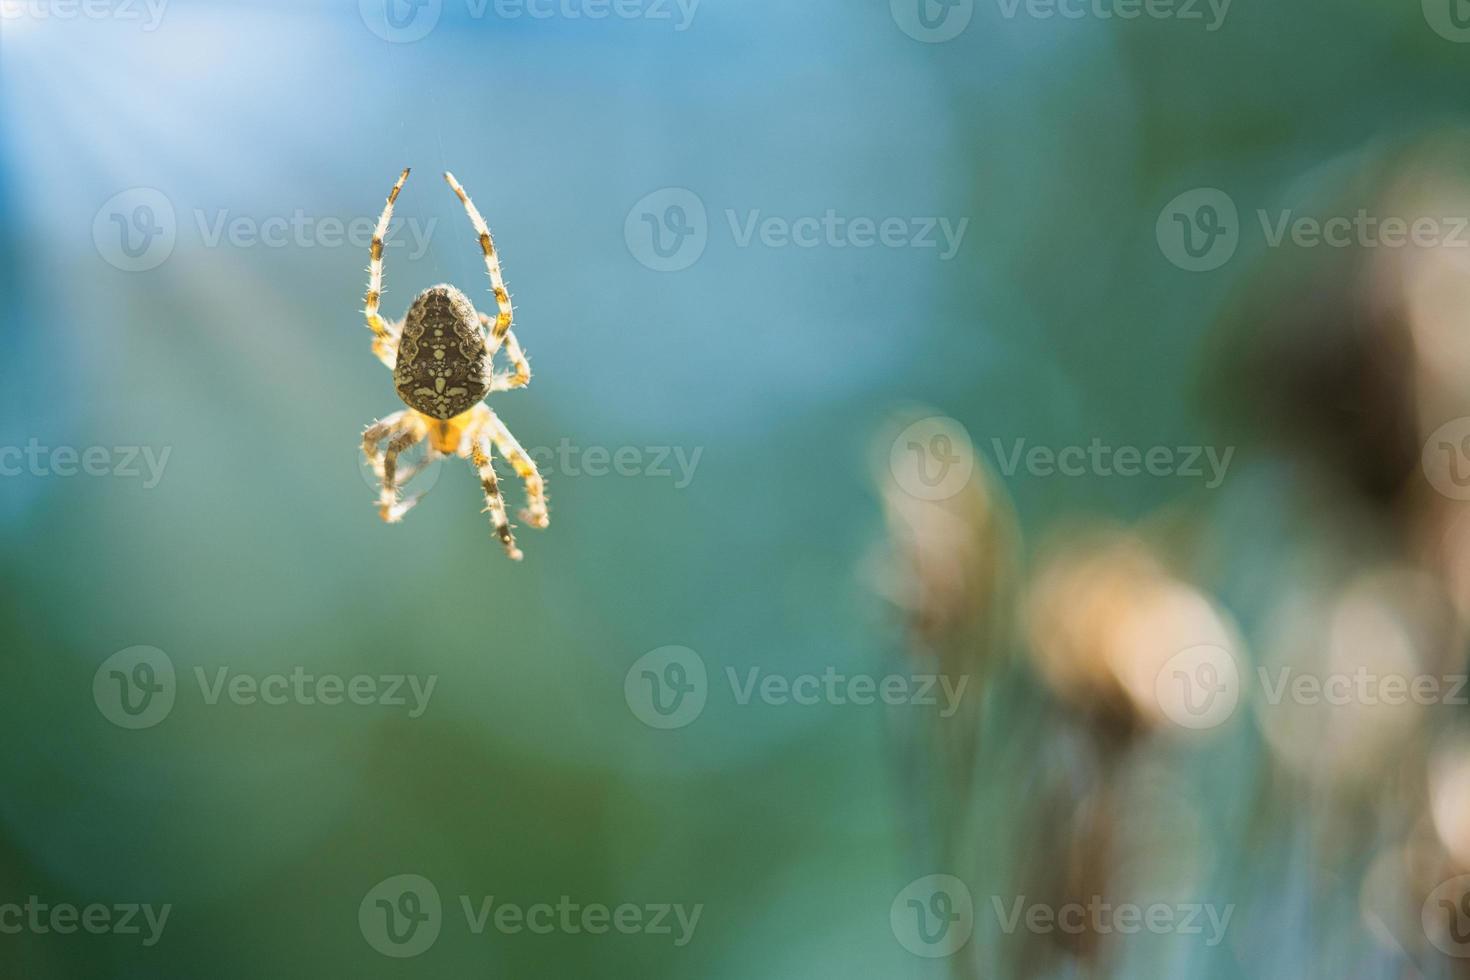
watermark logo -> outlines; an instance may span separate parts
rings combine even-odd
[[[175,701],[177,686],[174,666],[171,660],[163,651],[151,646],[140,645],[127,648],[111,655],[98,667],[93,680],[93,698],[100,712],[107,720],[120,727],[133,730],[150,728],[162,722],[170,714]]]
[[[890,923],[893,933],[901,945],[914,955],[927,958],[948,957],[964,947],[971,937],[974,929],[974,907],[972,895],[963,881],[952,875],[932,874],[913,881],[897,894],[890,907]]]
[[[1341,249],[1352,247],[1397,249],[1409,246],[1420,248],[1470,248],[1470,217],[1451,215],[1380,216],[1370,213],[1367,208],[1359,208],[1353,215],[1339,214],[1323,218],[1297,214],[1293,209],[1285,209],[1272,214],[1264,209],[1257,209],[1257,217],[1266,245],[1273,249],[1282,247],[1287,241],[1299,248],[1327,247]]]
[[[153,32],[160,26],[169,0],[0,0],[0,22],[24,18],[37,21],[48,20],[68,21],[78,19],[99,20],[138,21],[143,32]]]
[[[1224,265],[1235,254],[1240,238],[1239,214],[1233,200],[1224,192],[1215,188],[1197,188],[1178,195],[1163,208],[1156,222],[1156,239],[1162,252],[1168,260],[1181,269],[1194,272],[1211,271]]]
[[[871,248],[936,250],[939,262],[954,259],[962,245],[971,220],[967,217],[955,219],[942,216],[849,216],[841,214],[834,208],[828,208],[820,215],[811,214],[790,218],[778,215],[766,215],[759,209],[747,209],[743,212],[727,207],[723,212],[734,246],[744,249],[756,244],[768,249]]]
[[[671,24],[675,32],[687,32],[692,24],[701,0],[463,0],[464,15],[476,22],[492,17],[499,21],[551,21],[601,21],[610,19]],[[442,14],[443,0],[359,0],[359,14],[371,32],[391,43],[411,43],[422,39],[436,27]]]
[[[1425,19],[1431,28],[1443,38],[1456,43],[1470,43],[1470,4],[1465,0],[1422,0],[1422,8]]]
[[[940,718],[950,718],[958,711],[970,677],[935,674],[891,674],[845,673],[830,665],[820,673],[783,674],[763,671],[759,666],[740,671],[728,665],[722,673],[734,704],[743,707],[756,703],[773,707],[848,706],[907,706],[936,709]],[[662,647],[638,659],[625,677],[624,696],[633,714],[650,727],[665,729],[681,728],[693,722],[703,710],[712,689],[705,664],[696,652],[684,647]]]
[[[197,665],[193,673],[204,703],[213,707],[224,700],[238,706],[277,706],[290,705],[335,707],[345,705],[407,708],[407,718],[416,719],[425,714],[438,680],[438,675],[368,674],[344,675],[308,673],[303,666],[296,666],[288,673],[253,674],[233,671],[228,667],[220,667],[211,672]]]
[[[150,490],[159,485],[173,447],[129,446],[50,446],[42,444],[37,437],[31,437],[24,447],[16,445],[0,446],[0,477],[17,477],[21,476],[70,478],[79,475],[125,479],[141,479],[143,489]]]
[[[436,486],[442,473],[445,456],[437,454],[427,459],[422,445],[407,453],[401,454],[396,459],[394,484],[401,498],[418,498],[425,495]],[[380,491],[384,476],[384,461],[381,453],[371,463],[359,446],[354,451],[360,477],[376,498]]]
[[[1008,906],[1000,896],[992,896],[991,903],[1002,933],[1009,935],[1021,928],[1033,934],[1062,933],[1075,936],[1091,932],[1098,935],[1151,933],[1157,935],[1203,935],[1205,947],[1216,948],[1224,939],[1236,906],[1193,903],[1177,905],[1154,903],[1144,906],[1133,903],[1112,903],[1095,894],[1085,903],[1071,902],[1058,906],[1028,902],[1025,895],[1016,897]]]
[[[53,933],[67,935],[80,931],[95,935],[141,936],[142,947],[154,947],[161,939],[173,906],[167,903],[156,907],[151,904],[129,903],[76,905],[71,903],[50,903],[42,901],[39,896],[31,895],[24,904],[10,902],[0,904],[0,934],[11,935],[26,933],[41,935]]]
[[[313,214],[298,208],[289,213],[258,217],[223,208],[208,210],[196,207],[183,218],[183,233],[197,235],[197,243],[204,248],[332,249],[347,248],[367,252],[374,236],[377,218],[366,215],[341,216]],[[153,188],[131,188],[111,197],[95,214],[93,228],[94,244],[104,260],[122,271],[137,272],[156,268],[170,258],[180,237],[180,220],[169,198]],[[416,217],[397,217],[390,222],[384,238],[384,248],[392,252],[406,247],[408,259],[417,260],[428,252],[438,221],[437,217],[421,223]]]
[[[737,704],[743,706],[751,704],[753,700],[772,706],[854,705],[863,706],[881,704],[893,707],[906,705],[937,708],[940,718],[951,718],[958,710],[970,677],[962,674],[957,679],[947,674],[888,674],[881,677],[863,673],[846,674],[829,665],[822,674],[806,673],[790,676],[764,672],[758,667],[748,668],[743,681],[735,667],[725,668],[725,676]]]
[[[624,691],[626,701],[635,717],[650,727],[665,730],[685,727],[698,718],[704,709],[708,694],[707,670],[702,658],[694,650],[681,646],[665,646],[646,653],[635,661],[625,676]]]
[[[1218,31],[1223,25],[1233,0],[997,0],[1003,19],[1014,20],[1022,11],[1030,18],[1038,20],[1060,19],[1075,21],[1093,19],[1102,21],[1121,20],[1129,21],[1144,18],[1152,20],[1173,20],[1181,22],[1202,22],[1207,33]]]
[[[147,187],[136,187],[119,192],[103,203],[94,216],[93,229],[94,244],[100,256],[110,265],[124,272],[138,272],[150,270],[161,264],[172,254],[177,239],[177,222],[173,203],[160,190]]]
[[[1470,500],[1470,416],[1449,420],[1433,431],[1424,444],[1421,460],[1424,473],[1433,488],[1446,497],[1456,500]]]
[[[944,500],[954,496],[967,486],[973,474],[975,463],[975,456],[969,434],[959,422],[946,416],[931,416],[912,423],[899,433],[890,447],[889,461],[890,471],[896,484],[911,496],[928,501]]]
[[[403,708],[412,720],[423,716],[438,682],[438,675],[358,675],[315,674],[298,665],[287,672],[256,674],[234,671],[225,665],[211,671],[196,665],[192,673],[203,703],[212,706],[225,702],[241,707],[294,705],[335,707],[344,705]],[[93,678],[93,695],[100,712],[113,723],[128,729],[148,728],[162,722],[171,711],[180,691],[173,662],[161,649],[138,645],[112,655],[99,668]]]
[[[483,18],[491,9],[498,19],[515,20],[525,17],[535,20],[604,20],[611,18],[627,21],[671,22],[674,32],[681,33],[690,29],[701,0],[466,0],[470,17],[477,20]]]
[[[442,13],[442,0],[359,0],[359,13],[363,22],[372,33],[391,43],[410,43],[420,40],[429,34],[436,26]]]
[[[345,247],[365,251],[371,246],[377,219],[360,214],[349,219],[331,215],[312,215],[299,208],[288,215],[271,215],[259,220],[253,216],[233,214],[229,209],[215,209],[212,214],[196,207],[193,211],[194,225],[204,248],[214,249],[223,244],[240,249],[261,246],[273,249],[292,247],[300,249]],[[438,219],[432,218],[422,224],[415,218],[394,217],[384,237],[384,249],[395,250],[407,244],[411,245],[407,258],[417,260],[427,253]]]
[[[361,932],[368,943],[381,954],[395,958],[409,958],[417,956],[428,950],[438,938],[442,924],[442,906],[440,896],[434,884],[425,877],[415,874],[401,874],[384,879],[367,892],[359,906],[358,919]]]
[[[1095,436],[1088,445],[1051,446],[1029,445],[1025,439],[1013,440],[1009,449],[1000,438],[992,438],[991,447],[1002,474],[1009,479],[1022,469],[1033,477],[1046,478],[1057,476],[1074,478],[1083,476],[1132,478],[1143,475],[1200,479],[1206,489],[1216,489],[1224,482],[1235,449],[1232,445],[1221,450],[1213,446],[1110,446]]]
[[[499,900],[493,895],[481,896],[478,901],[468,895],[461,895],[459,899],[470,933],[481,936],[492,924],[496,932],[511,935],[527,932],[537,935],[548,935],[553,933],[602,935],[614,931],[626,935],[640,934],[671,936],[674,947],[684,947],[691,941],[703,912],[704,904],[662,903],[623,903],[613,906],[598,902],[584,903],[563,894],[556,903],[542,902],[525,905]]]
[[[767,214],[758,208],[724,208],[721,213],[734,248],[799,249],[867,249],[872,248],[933,250],[942,263],[953,259],[962,247],[971,219],[936,216],[849,216],[829,207],[819,214],[788,216]],[[666,188],[641,198],[626,217],[624,230],[627,247],[637,261],[654,271],[673,272],[688,268],[701,257],[713,232],[703,200],[686,188]]]
[[[1470,703],[1465,692],[1470,676],[1449,674],[1444,675],[1391,673],[1381,674],[1361,666],[1351,673],[1336,672],[1323,675],[1296,672],[1290,666],[1278,668],[1274,677],[1263,665],[1257,671],[1265,702],[1274,707],[1289,699],[1291,703],[1304,706],[1403,706],[1409,704],[1424,706],[1439,704],[1463,706]]]
[[[1437,949],[1449,956],[1457,958],[1470,958],[1470,874],[1457,876],[1442,883],[1432,891],[1422,906],[1421,919],[1425,935]]]
[[[563,893],[557,900],[523,905],[491,895],[460,894],[456,897],[469,935],[482,937],[488,930],[507,935],[526,933],[542,936],[558,933],[573,935],[640,934],[671,937],[675,947],[685,947],[692,939],[703,912],[704,904],[664,903],[619,903],[583,902]],[[359,906],[359,927],[366,941],[381,954],[395,958],[410,958],[422,954],[435,943],[447,918],[435,884],[419,874],[400,874],[384,880],[369,890]]]
[[[1200,644],[1178,652],[1169,658],[1155,676],[1155,696],[1161,712],[1171,721],[1180,727],[1193,730],[1212,729],[1225,723],[1233,714],[1238,704],[1241,691],[1240,675],[1234,656],[1225,648],[1212,644]]]
[[[1470,216],[1449,214],[1380,215],[1362,207],[1353,212],[1321,215],[1300,212],[1292,208],[1272,210],[1260,208],[1254,211],[1262,242],[1269,250],[1290,246],[1304,249],[1325,247],[1336,249],[1470,248]],[[1189,271],[1210,271],[1223,265],[1232,258],[1245,231],[1232,198],[1214,188],[1201,188],[1183,193],[1162,210],[1155,228],[1161,250],[1173,264]]]
[[[625,242],[630,253],[639,263],[652,270],[660,272],[680,271],[693,265],[702,255],[708,243],[708,217],[703,201],[693,192],[685,188],[664,188],[644,196],[630,210],[625,221]]]
[[[904,33],[915,40],[926,43],[941,43],[954,39],[966,30],[974,14],[974,0],[890,0],[890,10],[893,20]]]
[[[665,480],[676,490],[683,490],[690,486],[702,458],[703,448],[669,445],[623,446],[579,445],[564,437],[554,446],[531,446],[524,449],[548,480],[619,477]],[[426,462],[422,447],[416,447],[396,459],[395,486],[405,500],[421,498],[437,485],[446,457],[438,454]],[[383,458],[381,454],[371,463],[360,449],[354,448],[359,474],[375,497],[379,494],[383,476]],[[0,446],[0,476],[8,475],[4,463],[6,448]]]

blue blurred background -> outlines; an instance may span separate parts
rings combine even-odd
[[[1458,499],[1434,495],[1418,466],[1426,434],[1461,416],[1467,265],[1452,248],[1274,245],[1258,214],[1467,214],[1463,94],[1470,54],[1450,0],[1197,4],[1012,4],[1007,0],[683,0],[264,0],[6,0],[0,22],[0,277],[6,302],[0,477],[0,902],[170,906],[161,936],[0,926],[6,976],[535,976],[539,977],[1462,976],[1464,960],[1418,919],[1427,895],[1470,865],[1470,780],[1451,698],[1391,723],[1344,708],[1276,723],[1258,709],[1257,664],[1370,663],[1406,644],[1413,674],[1462,672],[1467,585]],[[401,407],[361,320],[369,226],[402,167],[411,166],[386,254],[385,314],[400,317],[420,288],[450,281],[493,310],[475,237],[439,173],[454,170],[493,229],[536,380],[491,402],[548,475],[552,525],[518,530],[525,562],[504,560],[469,466],[451,459],[420,476],[429,492],[401,525],[378,522],[361,429]],[[1008,929],[1001,911],[1019,898],[1053,909],[1094,898],[1234,910],[1221,943],[1182,931]],[[1006,462],[1013,444],[1230,448],[1228,480],[1091,471],[1073,478]],[[462,907],[498,903],[701,907],[693,932],[475,929]],[[1150,684],[1168,655],[1203,642],[1232,650],[1241,707],[1203,734],[1178,727]],[[740,695],[736,677],[967,678],[964,708]],[[209,695],[218,678],[434,678],[422,712],[407,706]],[[917,903],[966,933],[958,950],[909,932],[906,890],[937,873],[961,880],[973,910]],[[411,956],[381,935],[381,912],[407,914],[435,891],[437,938]],[[1169,237],[1174,203],[1203,236],[1220,198],[1237,211],[1203,269]],[[901,463],[911,445],[965,466],[965,487],[934,496]],[[681,678],[699,689],[695,717],[668,718],[646,699]],[[1356,609],[1395,638],[1331,654]],[[127,679],[169,691],[153,717],[128,714]]]

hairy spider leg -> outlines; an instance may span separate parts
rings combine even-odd
[[[378,314],[383,285],[383,248],[395,201],[410,172],[406,167],[389,193],[383,210],[378,220],[370,246],[369,283],[366,295],[364,312],[367,325],[374,335],[373,352],[386,365],[391,368],[395,360],[398,336],[402,324],[388,324]]]
[[[528,505],[520,513],[521,518],[535,528],[543,529],[549,526],[549,513],[544,481],[535,463],[500,419],[488,406],[484,406],[487,415],[485,423],[496,446],[511,464],[517,475],[524,482]]]
[[[492,373],[489,391],[494,392],[506,391],[527,386],[531,379],[531,369],[527,358],[512,331],[507,331],[504,348],[513,368],[513,373],[498,372]],[[491,326],[491,320],[485,313],[479,313],[481,325],[489,330]]]
[[[480,243],[498,310],[490,335],[488,346],[491,356],[498,349],[512,325],[512,307],[510,297],[503,281],[500,264],[490,232],[482,216],[453,175],[446,171],[444,177],[465,208]]]
[[[516,561],[522,560],[523,554],[517,546],[508,519],[505,505],[494,470],[491,443],[487,433],[476,432],[471,443],[470,458],[471,465],[476,469],[486,501],[486,510],[491,516],[492,525],[509,558]]]
[[[428,429],[419,413],[410,409],[394,414],[369,427],[364,433],[363,442],[364,453],[376,473],[380,474],[379,517],[387,523],[397,523],[419,499],[418,494],[400,501],[398,494],[399,476],[397,465],[399,455],[428,436]],[[386,438],[388,444],[379,457],[378,447]]]

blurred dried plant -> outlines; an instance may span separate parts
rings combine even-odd
[[[1037,558],[1038,569],[1029,584],[1024,609],[1028,648],[1039,671],[1052,690],[1084,718],[1101,741],[1121,745],[1182,715],[1176,709],[1177,688],[1160,682],[1160,674],[1173,657],[1193,647],[1209,645],[1237,655],[1241,642],[1222,611],[1198,589],[1172,573],[1158,552],[1138,534],[1115,526],[1076,525],[1058,530]]]
[[[1139,533],[1115,525],[1075,523],[1058,528],[1039,552],[1023,603],[1026,645],[1040,676],[1061,703],[1054,728],[1057,772],[1045,774],[1038,816],[1042,839],[1068,843],[1064,848],[1038,846],[1031,862],[1021,870],[1023,893],[1042,896],[1052,908],[1085,903],[1095,897],[1115,902],[1123,891],[1122,870],[1162,857],[1158,841],[1141,842],[1126,829],[1139,820],[1132,782],[1141,765],[1140,748],[1153,734],[1192,734],[1173,722],[1188,717],[1179,685],[1167,683],[1170,662],[1192,648],[1209,647],[1233,659],[1240,655],[1241,642],[1225,614],[1195,586],[1173,573],[1156,546]],[[1106,974],[1107,942],[1089,926],[1076,934],[1052,931],[1053,951],[1038,947],[1020,949],[1016,971],[1023,976],[1052,975],[1057,955],[1069,958],[1088,974]]]
[[[1274,468],[1275,506],[1287,515],[1281,565],[1270,574],[1258,615],[1262,676],[1316,680],[1368,677],[1444,682],[1463,674],[1470,607],[1470,502],[1462,469],[1470,455],[1470,292],[1469,236],[1456,217],[1470,213],[1470,131],[1447,128],[1419,138],[1381,141],[1311,172],[1294,185],[1288,206],[1300,213],[1363,214],[1431,229],[1431,237],[1397,245],[1357,240],[1345,247],[1285,245],[1271,251],[1242,283],[1237,300],[1221,320],[1207,387],[1217,418],[1243,449],[1243,457]],[[1360,914],[1384,948],[1405,958],[1419,974],[1465,976],[1465,959],[1441,957],[1424,906],[1431,892],[1465,870],[1469,805],[1464,745],[1443,735],[1461,723],[1442,683],[1431,701],[1383,698],[1354,688],[1345,699],[1279,693],[1254,711],[1266,747],[1253,845],[1276,847],[1311,875],[1291,883],[1324,907],[1341,893],[1339,882],[1361,875]],[[1364,850],[1376,856],[1363,868]]]
[[[918,805],[909,820],[919,854],[939,868],[963,878],[975,867],[973,851],[982,838],[972,816],[986,680],[1004,657],[1008,645],[1019,532],[1010,502],[969,440],[958,435],[949,442],[950,464],[969,476],[949,494],[926,493],[922,458],[889,451],[900,434],[919,412],[902,416],[878,440],[877,481],[888,533],[883,558],[873,565],[872,584],[900,612],[910,670],[942,675],[953,688],[966,679],[965,694],[952,716],[925,715],[920,725],[902,728],[897,734],[906,798]],[[961,951],[950,962],[958,978],[975,975],[971,952]]]

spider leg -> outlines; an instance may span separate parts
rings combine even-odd
[[[398,428],[407,414],[407,410],[402,410],[375,422],[364,431],[362,446],[365,457],[376,473],[381,477],[383,467],[380,455],[380,444]]]
[[[508,357],[514,369],[513,373],[499,372],[491,372],[489,392],[499,392],[523,387],[529,384],[531,377],[530,365],[513,332],[507,330],[504,346]],[[488,331],[491,326],[491,320],[485,313],[479,313],[481,323]]]
[[[398,492],[397,456],[423,439],[424,432],[410,429],[395,435],[389,442],[383,455],[383,477],[379,501],[379,514],[381,519],[388,523],[397,523],[418,500],[418,494],[400,500]]]
[[[512,309],[510,297],[503,281],[499,260],[488,228],[483,218],[473,203],[451,173],[445,172],[444,177],[465,208],[469,218],[479,239],[498,309],[487,345],[492,356],[504,340],[512,325]]]
[[[392,370],[396,362],[397,354],[404,321],[400,319],[395,321],[382,320],[388,332],[384,336],[374,338],[372,345],[372,352],[385,366]]]
[[[393,368],[401,324],[389,324],[378,313],[383,281],[383,265],[382,258],[384,243],[396,199],[409,174],[409,168],[405,168],[389,193],[383,210],[376,226],[370,247],[369,284],[365,299],[364,313],[367,325],[374,335],[373,352],[388,367]]]
[[[403,487],[413,480],[415,476],[426,469],[434,462],[442,458],[443,454],[439,452],[430,445],[426,445],[424,455],[417,464],[411,463],[407,466],[399,465],[396,472],[396,482],[398,486]],[[423,493],[415,493],[412,498],[415,502]]]
[[[511,464],[517,475],[524,482],[527,498],[527,507],[519,513],[521,518],[533,527],[543,529],[549,526],[549,516],[544,482],[535,463],[495,413],[486,406],[485,425],[496,446]]]
[[[381,481],[379,500],[379,517],[387,523],[397,523],[419,499],[417,494],[401,500],[398,495],[398,486],[412,476],[417,467],[400,476],[396,463],[400,454],[426,437],[427,429],[420,421],[416,413],[404,411],[392,415],[368,428],[363,437],[364,453]],[[378,447],[385,439],[389,441],[379,457]]]
[[[476,433],[471,446],[470,461],[477,471],[486,500],[486,511],[490,514],[494,529],[510,559],[520,561],[524,555],[516,545],[508,519],[504,502],[493,466],[491,440],[483,433]]]

